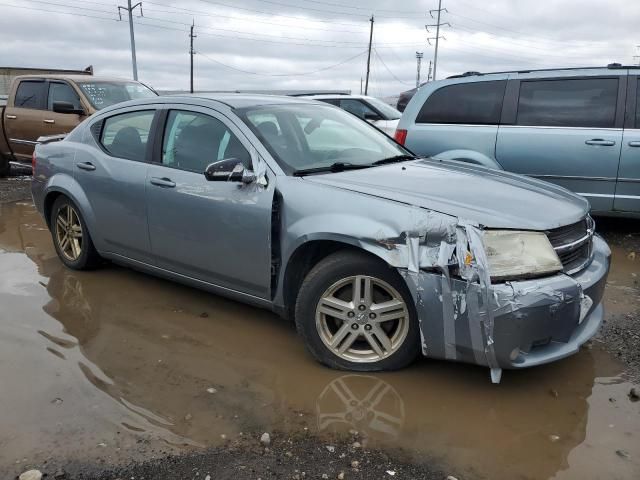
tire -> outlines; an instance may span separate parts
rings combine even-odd
[[[411,294],[400,275],[386,264],[363,252],[351,251],[341,251],[330,255],[317,264],[306,276],[299,291],[295,308],[295,319],[297,330],[302,337],[309,352],[320,362],[335,369],[365,372],[400,369],[412,363],[420,353],[420,337],[416,311]],[[358,283],[362,292],[371,291],[370,296],[355,293]],[[381,303],[385,303],[385,312],[381,311]]]
[[[83,270],[92,269],[99,265],[100,257],[94,246],[85,222],[77,206],[67,196],[59,196],[55,201],[52,208],[50,222],[53,241],[58,256],[67,267],[76,270]],[[67,228],[64,223],[69,224],[70,221],[71,227]]]
[[[9,161],[9,160],[0,154],[0,178],[8,176],[11,168]]]

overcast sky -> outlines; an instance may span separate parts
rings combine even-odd
[[[438,8],[438,0],[218,0],[142,1],[144,16],[134,18],[139,79],[159,89],[189,89],[189,25],[195,20],[195,90],[260,89],[296,89],[319,88],[360,90],[360,79],[365,76],[370,15],[375,16],[369,93],[378,96],[392,95],[416,85],[416,51],[424,51],[423,81],[435,49],[426,39],[435,36],[435,27],[426,31],[424,25],[435,23],[427,11]],[[640,0],[443,0],[442,22],[450,22],[450,26],[442,26],[437,78],[470,70],[481,71],[568,66],[606,65],[611,62],[638,63],[640,36]],[[0,65],[57,68],[82,68],[92,64],[97,75],[132,76],[128,25],[125,17],[118,22],[117,0],[0,0]]]

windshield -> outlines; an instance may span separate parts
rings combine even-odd
[[[271,105],[236,110],[240,117],[258,137],[287,174],[302,170],[329,167],[337,163],[355,166],[364,165],[369,166],[376,162],[393,157],[406,155],[410,153],[378,130],[348,112],[318,103],[312,104]]]
[[[386,120],[395,120],[401,118],[402,113],[397,110],[383,101],[372,97],[370,97],[366,100],[383,115]]]
[[[93,107],[99,110],[114,104],[130,100],[146,98],[157,96],[157,94],[143,84],[135,82],[78,82],[79,86],[90,102]]]

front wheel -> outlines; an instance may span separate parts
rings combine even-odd
[[[330,255],[315,266],[304,280],[297,299],[295,317],[298,331],[304,339],[308,349],[318,361],[333,368],[360,371],[395,370],[406,366],[414,361],[420,350],[419,329],[412,297],[400,275],[386,264],[364,253],[349,251],[344,251]]]

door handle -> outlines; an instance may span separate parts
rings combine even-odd
[[[80,169],[88,171],[92,171],[96,170],[96,167],[90,162],[85,162],[83,163],[78,163],[77,166]]]
[[[55,122],[55,120],[53,119],[44,119],[43,122],[49,124],[54,124]]]
[[[585,144],[589,145],[604,146],[614,146],[616,142],[615,141],[600,139],[593,139],[585,141]]]
[[[17,117],[18,116],[14,115],[7,114],[6,117],[8,119],[17,119]]]
[[[150,181],[151,184],[162,187],[171,188],[175,187],[176,183],[171,180],[170,179],[165,177],[161,178],[156,177],[152,177]]]
[[[627,144],[631,147],[640,147],[640,141],[631,141]]]

